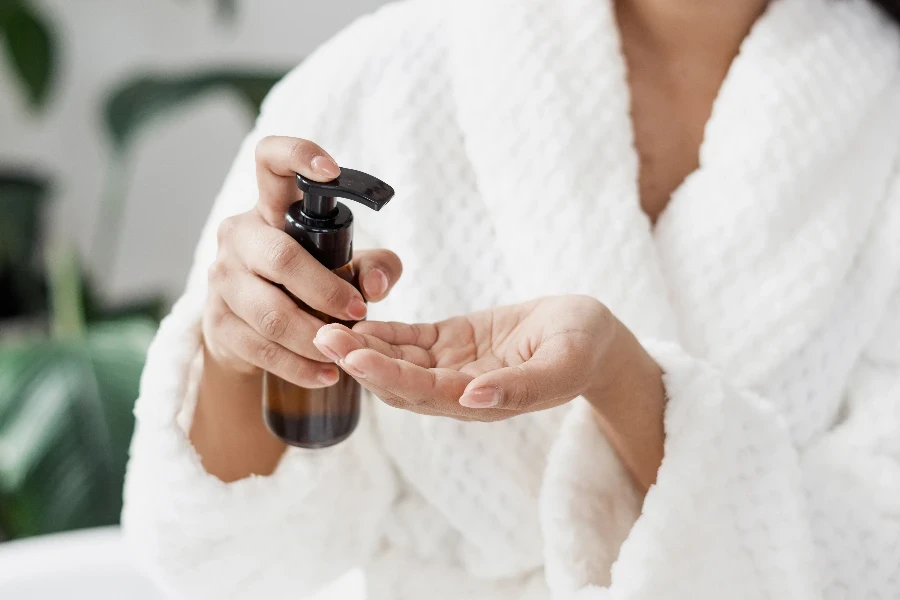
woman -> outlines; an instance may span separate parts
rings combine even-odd
[[[393,5],[355,23],[308,59],[273,91],[211,214],[185,294],[163,325],[149,355],[137,416],[123,519],[126,535],[167,589],[190,598],[301,598],[354,566],[364,567],[370,598],[895,598],[900,596],[900,36],[897,2],[860,0],[745,0],[738,2],[489,0],[432,3],[419,0]],[[317,265],[280,231],[287,206],[297,199],[292,173],[328,181],[340,172],[332,157],[390,181],[399,194],[383,213],[357,212],[362,295]],[[359,428],[347,442],[321,452],[287,449],[267,433],[260,418],[260,369],[311,388],[331,384],[339,365],[373,393]],[[311,306],[343,319],[360,319],[371,301],[368,321],[353,328],[325,327],[295,307],[273,283],[282,284]]]

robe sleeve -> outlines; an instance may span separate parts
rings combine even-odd
[[[332,448],[311,451],[289,448],[272,476],[255,476],[227,484],[206,472],[187,435],[202,363],[200,321],[207,290],[206,275],[216,252],[216,229],[224,217],[251,209],[257,199],[254,156],[256,143],[267,134],[297,136],[315,140],[338,157],[359,156],[362,151],[345,132],[353,131],[353,88],[359,81],[354,72],[364,69],[367,39],[377,32],[362,20],[318,50],[270,93],[253,133],[245,141],[204,228],[186,290],[162,324],[149,353],[135,410],[137,422],[128,465],[122,525],[127,543],[154,578],[171,596],[188,598],[283,597],[286,590],[301,598],[349,569],[368,560],[380,542],[383,520],[396,494],[395,477],[380,446],[366,407],[358,429],[347,441]],[[315,82],[316,94],[304,93],[307,82]]]
[[[644,343],[663,369],[667,395],[665,456],[657,476],[630,531],[615,539],[623,524],[612,522],[612,543],[624,540],[611,570],[597,548],[610,523],[608,506],[621,495],[610,495],[610,477],[628,487],[623,471],[598,476],[590,461],[604,442],[591,409],[582,401],[568,414],[560,440],[551,454],[540,507],[546,543],[547,575],[554,597],[593,600],[760,598],[780,599],[895,598],[900,594],[900,295],[890,301],[886,317],[852,373],[844,398],[845,414],[839,423],[803,448],[796,448],[782,414],[765,398],[732,383],[716,369],[669,344]],[[632,490],[629,507],[638,514]]]

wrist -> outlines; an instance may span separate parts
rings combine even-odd
[[[247,373],[221,362],[204,345],[203,370],[198,391],[198,399],[189,433],[190,441],[199,455],[206,471],[225,482],[236,481],[252,474],[267,475],[274,471],[285,448],[284,444],[268,431],[262,417],[262,373]]]
[[[198,409],[201,404],[215,404],[215,418],[222,420],[239,420],[250,414],[261,414],[262,392],[262,372],[258,370],[250,371],[235,365],[230,361],[220,359],[204,344],[203,349],[203,366],[198,397]]]
[[[662,379],[663,371],[637,339],[624,325],[617,321],[613,341],[603,359],[604,367],[598,370],[590,386],[583,396],[592,406],[610,442],[616,450],[638,487],[645,492],[655,480],[663,454],[664,440],[665,388]]]
[[[650,380],[661,375],[661,371],[655,361],[649,355],[631,331],[630,331],[619,319],[613,318],[609,340],[600,351],[587,388],[582,395],[591,402],[598,411],[603,412],[603,405],[627,395],[637,381]]]
[[[261,381],[262,373],[261,369],[243,361],[223,356],[206,341],[205,334],[201,342],[204,370],[209,369],[233,381],[243,383],[255,380]]]

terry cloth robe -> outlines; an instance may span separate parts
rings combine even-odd
[[[124,530],[130,544],[164,588],[182,598],[301,598],[354,567],[364,569],[369,599],[575,599],[900,599],[900,30],[866,0],[775,0],[756,23],[726,76],[705,131],[697,168],[678,188],[654,228],[641,208],[626,69],[610,0],[415,0],[391,5],[355,22],[309,57],[270,94],[254,131],[243,145],[204,230],[187,287],[152,344],[136,409],[137,421],[125,491]],[[366,398],[361,426],[348,441],[323,451],[288,450],[274,473],[226,484],[206,473],[186,434],[202,369],[200,324],[217,227],[224,217],[251,209],[257,199],[253,149],[262,135],[312,138],[348,167],[363,169],[393,184],[398,195],[382,213],[357,208],[357,247],[388,247],[404,260],[405,273],[388,300],[371,308],[372,319],[428,321],[550,294],[586,293],[605,303],[637,336],[666,373],[665,454],[656,483],[644,499],[634,488],[583,398],[551,410],[488,424],[421,416]]]

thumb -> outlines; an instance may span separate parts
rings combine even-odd
[[[519,365],[499,369],[480,375],[470,382],[459,401],[461,405],[471,408],[496,408],[520,411],[566,402],[579,395],[587,376],[586,361],[576,356],[571,356],[572,352],[560,347],[561,343],[541,346],[530,359]]]
[[[361,290],[365,296],[367,301],[378,301],[384,298],[399,279],[402,273],[402,264],[399,258],[394,252],[385,249],[362,250],[354,253],[354,260],[356,271],[359,275],[359,282]]]

